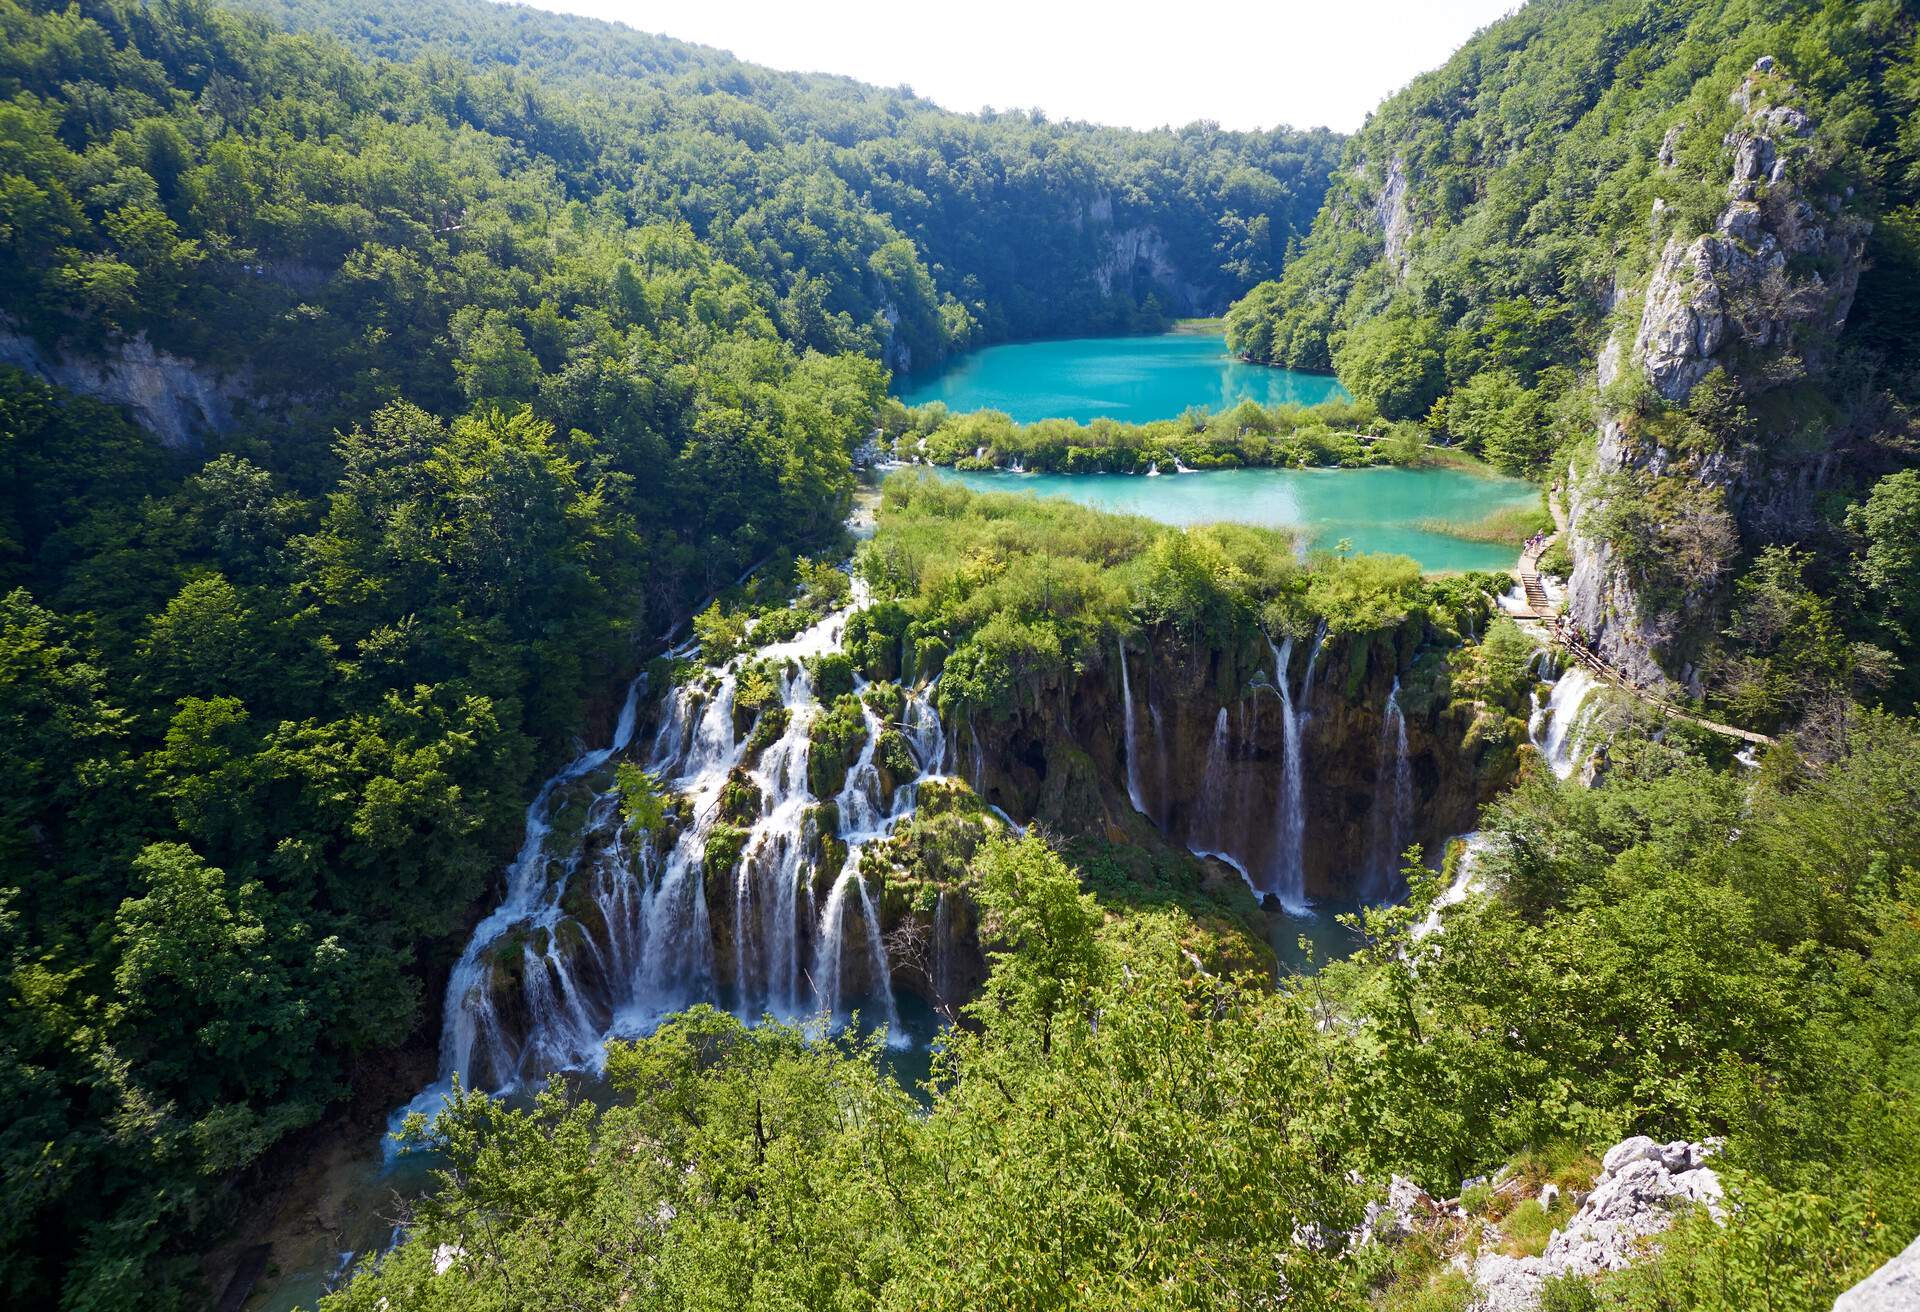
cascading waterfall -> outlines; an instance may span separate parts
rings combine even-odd
[[[1412,838],[1414,802],[1405,718],[1399,702],[1400,683],[1396,677],[1383,710],[1372,824],[1369,865],[1364,883],[1366,896],[1371,900],[1391,897],[1398,891],[1401,859]]]
[[[1579,766],[1584,726],[1591,713],[1590,694],[1597,688],[1597,680],[1583,667],[1576,664],[1565,670],[1555,681],[1544,703],[1537,701],[1528,726],[1532,742],[1558,778],[1569,778]]]
[[[858,869],[860,850],[912,816],[921,783],[943,775],[954,747],[932,704],[932,686],[908,692],[899,727],[916,769],[887,799],[874,758],[880,734],[890,727],[864,707],[866,739],[835,801],[847,857],[818,908],[813,885],[821,800],[808,792],[809,731],[820,709],[805,662],[837,647],[850,611],[839,611],[794,638],[753,653],[780,668],[779,700],[788,723],[754,758],[735,728],[735,681],[746,656],[668,693],[662,721],[645,756],[645,769],[679,800],[684,823],[664,852],[653,836],[630,831],[606,767],[632,747],[643,681],[630,686],[611,745],[577,757],[545,783],[528,808],[522,846],[507,870],[505,896],[475,930],[450,978],[444,1008],[439,1079],[401,1112],[437,1109],[457,1076],[467,1086],[505,1090],[556,1070],[597,1068],[607,1039],[649,1033],[666,1016],[696,1002],[729,1002],[745,1018],[770,1013],[792,1021],[859,1008],[903,1039],[878,911]],[[718,979],[705,862],[729,778],[743,772],[757,785],[762,803],[743,839],[727,902],[733,923],[733,968]],[[865,958],[861,997],[843,996],[842,943],[851,936]]]
[[[531,919],[550,927],[557,914],[545,876],[544,846],[550,827],[550,807],[555,791],[601,768],[630,744],[636,726],[639,698],[646,682],[643,675],[629,685],[610,746],[585,753],[566,765],[543,785],[527,809],[522,847],[507,870],[505,895],[494,911],[479,924],[450,976],[443,1016],[440,1061],[442,1081],[441,1093],[454,1073],[471,1072],[473,1054],[481,1045],[498,1053],[510,1048],[484,985],[488,969],[481,955],[514,924]]]
[[[1269,889],[1289,911],[1300,912],[1306,910],[1304,867],[1304,778],[1301,712],[1297,709],[1288,684],[1287,672],[1294,640],[1289,636],[1277,648],[1269,637],[1267,642],[1275,663],[1274,686],[1281,700],[1283,720],[1283,766],[1277,810],[1278,820]],[[1317,639],[1309,661],[1308,679],[1320,645]],[[1303,699],[1309,685],[1303,679]]]
[[[1224,849],[1229,819],[1226,785],[1231,749],[1230,721],[1227,708],[1222,705],[1217,714],[1209,742],[1201,787],[1199,813],[1195,826],[1196,835],[1214,852]]]
[[[1122,680],[1123,726],[1127,790],[1130,803],[1136,811],[1143,815],[1152,816],[1143,799],[1139,776],[1139,755],[1137,745],[1137,721],[1131,692],[1124,640],[1118,643],[1120,671]]]

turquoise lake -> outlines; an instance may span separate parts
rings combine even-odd
[[[1349,395],[1335,378],[1248,364],[1229,354],[1222,335],[1166,334],[1157,336],[1057,340],[993,346],[960,358],[940,373],[897,379],[898,396],[909,406],[941,401],[954,411],[1000,410],[1022,423],[1062,417],[1082,422],[1105,418],[1137,423],[1174,418],[1196,405],[1218,412],[1249,398],[1263,405],[1312,404]]]
[[[1456,470],[1377,467],[1353,470],[1242,469],[1150,476],[1106,474],[1033,474],[942,469],[938,473],[977,489],[1065,497],[1105,511],[1139,515],[1175,525],[1228,521],[1305,531],[1313,548],[1332,548],[1345,539],[1355,551],[1405,553],[1428,570],[1510,570],[1518,553],[1515,547],[1460,539],[1419,527],[1424,520],[1474,521],[1501,507],[1537,505],[1539,491],[1523,481],[1489,478]]]

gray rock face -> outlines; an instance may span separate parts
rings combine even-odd
[[[1536,1312],[1545,1280],[1568,1275],[1588,1276],[1623,1269],[1640,1257],[1647,1240],[1669,1228],[1683,1203],[1703,1206],[1717,1221],[1724,1221],[1723,1190],[1717,1174],[1703,1164],[1712,1153],[1712,1145],[1679,1141],[1663,1144],[1641,1135],[1619,1143],[1604,1155],[1602,1173],[1586,1200],[1564,1228],[1554,1232],[1541,1256],[1517,1258],[1495,1253],[1483,1254],[1470,1269],[1478,1291],[1473,1312]]]
[[[1600,383],[1608,387],[1630,361],[1662,400],[1678,406],[1716,366],[1753,394],[1818,370],[1852,305],[1868,226],[1850,211],[1850,193],[1822,194],[1807,145],[1815,127],[1805,112],[1789,103],[1795,90],[1764,57],[1731,98],[1741,116],[1724,140],[1731,160],[1726,205],[1711,233],[1667,237],[1648,283],[1630,347],[1616,334],[1600,354]],[[1711,574],[1688,580],[1693,593],[1663,614],[1651,614],[1616,552],[1594,525],[1604,510],[1606,481],[1624,472],[1690,479],[1706,489],[1702,503],[1738,515],[1748,473],[1740,452],[1676,453],[1632,436],[1617,416],[1606,416],[1589,478],[1569,484],[1574,568],[1569,586],[1571,615],[1603,657],[1641,683],[1658,689],[1674,678],[1697,692],[1697,673],[1687,666],[1686,632],[1691,621],[1713,615],[1720,579]],[[1662,166],[1672,167],[1677,136],[1671,131],[1659,152]]]
[[[1920,1312],[1920,1238],[1916,1238],[1904,1251],[1890,1260],[1871,1276],[1841,1295],[1835,1302],[1833,1312]]]
[[[1409,256],[1409,240],[1411,233],[1411,221],[1406,199],[1407,180],[1402,160],[1397,155],[1389,163],[1384,180],[1375,201],[1374,218],[1382,233],[1385,258],[1398,276],[1404,276]]]
[[[1367,1204],[1362,1225],[1349,1237],[1354,1243],[1393,1242],[1411,1235],[1417,1229],[1430,1224],[1441,1215],[1442,1207],[1413,1181],[1398,1175],[1392,1175],[1385,1201],[1374,1201]]]
[[[153,347],[144,335],[122,340],[99,357],[51,356],[31,339],[0,319],[0,364],[10,365],[77,394],[127,409],[168,448],[192,448],[205,434],[223,432],[232,425],[235,407],[249,399],[244,378],[220,378],[203,366]]]
[[[1109,232],[1105,237],[1106,249],[1093,271],[1094,281],[1103,296],[1129,290],[1142,278],[1156,287],[1176,310],[1191,310],[1201,305],[1205,299],[1202,290],[1188,279],[1174,262],[1164,236],[1153,225],[1137,225]]]

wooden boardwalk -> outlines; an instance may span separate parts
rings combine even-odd
[[[1771,745],[1775,739],[1763,734],[1704,718],[1663,696],[1638,685],[1572,634],[1554,608],[1539,573],[1538,564],[1542,552],[1568,530],[1565,513],[1556,500],[1548,499],[1556,524],[1555,532],[1522,552],[1513,573],[1526,599],[1526,609],[1507,612],[1515,619],[1532,619],[1543,624],[1551,642],[1564,649],[1583,666],[1615,688],[1628,693],[1667,718],[1679,720],[1716,734],[1755,745]]]

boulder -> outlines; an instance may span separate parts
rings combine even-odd
[[[1535,1312],[1545,1280],[1568,1275],[1588,1276],[1623,1269],[1643,1254],[1647,1240],[1670,1227],[1677,1213],[1676,1202],[1690,1202],[1706,1208],[1716,1221],[1724,1221],[1723,1191],[1716,1172],[1700,1164],[1713,1153],[1713,1144],[1679,1141],[1663,1144],[1645,1136],[1634,1136],[1608,1150],[1594,1188],[1565,1227],[1554,1232],[1540,1257],[1513,1257],[1496,1253],[1483,1254],[1469,1271],[1478,1289],[1473,1312]],[[1549,1204],[1543,1189],[1542,1206]]]
[[[1439,1216],[1442,1207],[1412,1180],[1396,1174],[1391,1176],[1385,1201],[1372,1201],[1367,1204],[1362,1225],[1350,1237],[1358,1245],[1377,1241],[1390,1243],[1410,1236],[1417,1227],[1429,1224]]]
[[[1832,1312],[1913,1312],[1920,1307],[1920,1238],[1916,1238],[1908,1247],[1863,1281],[1838,1297]]]

